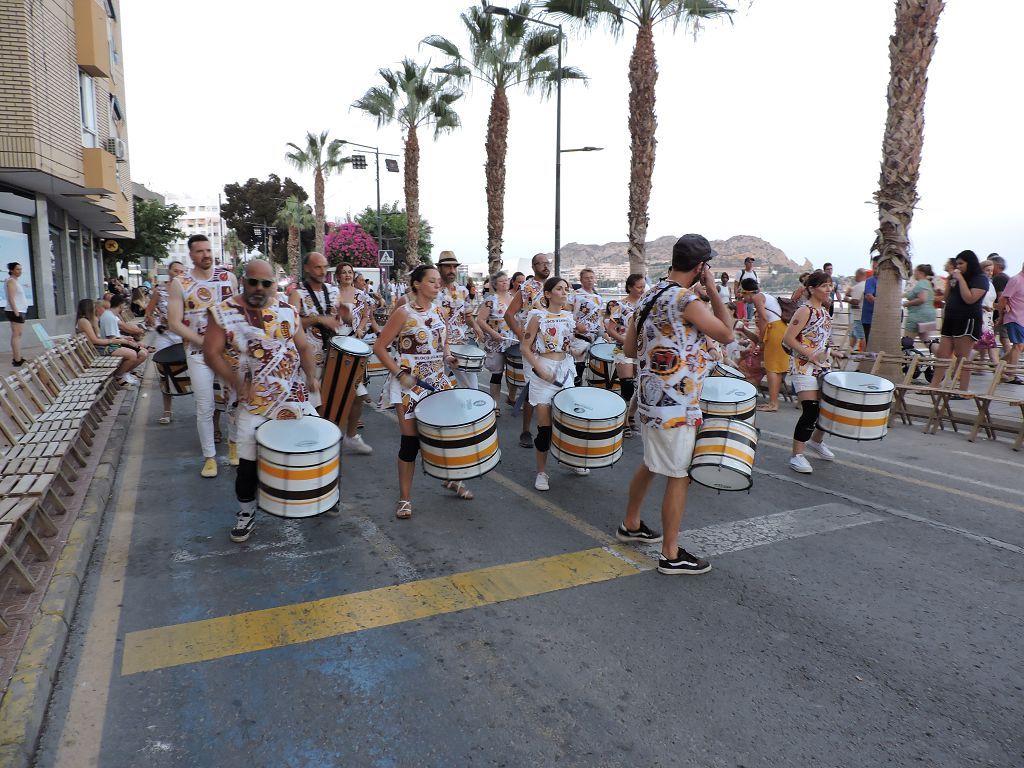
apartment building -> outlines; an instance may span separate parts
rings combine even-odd
[[[118,0],[0,0],[0,276],[0,280],[7,278],[6,263],[19,260],[23,268],[22,281],[31,302],[29,318],[37,318],[53,333],[69,332],[78,300],[98,296],[103,280],[103,250],[105,241],[134,237],[134,228]],[[0,343],[5,343],[8,332],[6,320],[0,319]]]
[[[185,211],[177,220],[177,227],[185,233],[185,237],[171,244],[167,250],[173,259],[189,264],[188,255],[187,238],[193,235],[202,234],[209,238],[216,263],[231,266],[232,256],[222,248],[222,236],[227,230],[222,224],[219,201],[215,198],[204,198],[172,193],[167,193],[165,203],[176,205]]]

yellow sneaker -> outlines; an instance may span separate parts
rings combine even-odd
[[[207,458],[201,471],[201,476],[205,478],[212,478],[217,476],[218,472],[217,463],[215,458]]]
[[[228,447],[229,461],[230,466],[239,466],[239,461],[237,443],[229,441]]]

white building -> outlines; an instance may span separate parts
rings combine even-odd
[[[211,242],[215,263],[232,266],[231,254],[222,248],[222,235],[227,231],[221,220],[219,201],[215,198],[209,199],[193,197],[169,192],[166,196],[166,204],[178,206],[186,211],[177,221],[178,228],[185,232],[185,237],[169,246],[168,251],[171,259],[181,261],[189,267],[187,237],[198,234],[206,235]]]

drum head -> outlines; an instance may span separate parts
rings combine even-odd
[[[493,412],[495,407],[494,400],[486,393],[465,388],[459,388],[432,393],[418,402],[415,408],[415,418],[424,424],[435,427],[449,427],[470,424],[485,418]]]
[[[470,358],[485,358],[485,352],[476,346],[463,344],[456,344],[454,345],[450,345],[449,350],[453,356],[460,356]]]
[[[371,355],[371,349],[366,343],[361,340],[351,336],[342,336],[336,335],[331,338],[330,343],[333,347],[348,354],[360,357],[365,357]]]
[[[178,343],[164,348],[154,354],[153,359],[158,364],[165,364],[178,362],[183,363],[186,359],[184,348],[182,343]]]
[[[890,392],[894,391],[894,384],[890,381],[881,377],[865,373],[849,371],[833,371],[825,375],[824,382],[839,389],[868,394]]]
[[[714,375],[740,379],[745,379],[745,377],[741,371],[731,366],[721,362],[717,362]]]
[[[314,416],[305,416],[299,419],[269,420],[256,429],[257,443],[270,449],[291,454],[315,453],[328,449],[341,441],[341,431],[334,423],[326,419]]]
[[[610,363],[614,360],[614,344],[605,342],[600,342],[592,344],[589,350],[589,355],[594,358]]]
[[[728,403],[739,403],[756,397],[757,389],[747,381],[723,376],[705,378],[701,392],[700,399],[707,402]]]
[[[622,416],[627,405],[619,395],[611,391],[592,387],[571,387],[557,392],[552,400],[553,407],[560,412],[580,418],[593,420],[604,419],[612,419]]]

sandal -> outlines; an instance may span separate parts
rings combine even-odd
[[[400,519],[407,519],[412,517],[412,508],[411,501],[403,500],[399,500],[396,510],[396,517]]]
[[[447,489],[455,492],[460,499],[470,500],[474,498],[472,492],[466,487],[462,480],[458,481],[443,481],[442,486]]]
[[[778,405],[761,404],[756,406],[756,411],[763,412],[778,412]]]
[[[501,410],[499,407],[495,407],[494,412],[494,414],[496,418],[501,416]]]
[[[158,424],[165,425],[170,424],[172,420],[172,411],[164,411],[163,416],[158,419]]]

